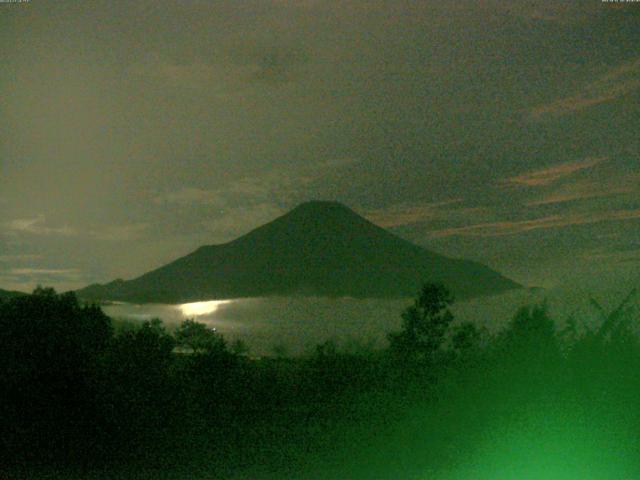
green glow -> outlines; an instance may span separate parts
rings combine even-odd
[[[625,427],[625,417],[611,413],[615,409],[600,405],[592,405],[590,409],[575,405],[558,408],[543,404],[531,404],[524,407],[519,407],[506,414],[483,435],[481,445],[468,457],[462,456],[460,468],[445,473],[437,478],[449,480],[467,479],[490,480],[577,480],[624,479],[638,478],[633,473],[637,466],[637,448],[630,433]]]

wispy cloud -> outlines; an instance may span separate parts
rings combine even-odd
[[[195,187],[185,187],[175,191],[156,196],[153,201],[158,205],[169,204],[185,206],[198,205],[207,205],[217,208],[223,208],[230,203],[234,203],[238,200],[250,200],[258,198],[261,199],[270,193],[276,185],[283,185],[289,182],[289,177],[285,175],[264,175],[260,177],[247,177],[238,179],[228,183],[223,187],[209,190]]]
[[[493,222],[483,223],[460,227],[448,228],[429,232],[432,238],[439,238],[453,236],[486,237],[494,237],[518,234],[540,229],[549,229],[611,221],[631,220],[640,218],[640,209],[631,209],[629,210],[619,210],[607,212],[585,213],[579,213],[563,215],[554,215],[528,220]]]
[[[94,238],[100,240],[119,241],[139,238],[149,225],[146,223],[139,223],[124,225],[108,225],[97,228],[92,228],[82,229],[69,226],[55,227],[48,225],[44,214],[40,214],[30,218],[16,219],[6,222],[3,225],[8,232],[14,235],[23,234],[27,234],[45,236],[63,236],[67,237],[76,236],[81,236]]]
[[[444,201],[420,204],[417,205],[397,204],[384,208],[366,211],[365,216],[375,224],[385,228],[407,225],[426,221],[434,218],[438,216],[442,207],[463,202],[463,199],[457,198]]]
[[[510,186],[524,186],[533,187],[550,185],[561,179],[574,173],[594,166],[606,160],[608,157],[595,157],[576,162],[565,163],[537,170],[531,171],[515,176],[504,179],[499,183]]]
[[[600,197],[606,197],[630,193],[635,190],[632,186],[624,185],[613,185],[605,183],[599,183],[591,181],[582,181],[569,184],[563,185],[551,192],[546,193],[536,200],[525,203],[530,206],[554,204]]]
[[[7,222],[3,225],[10,231],[16,233],[26,233],[38,235],[50,235],[73,236],[79,232],[75,229],[68,226],[56,227],[52,227],[45,224],[45,216],[41,214],[31,218],[17,219]]]
[[[81,272],[77,269],[59,269],[37,268],[15,268],[8,271],[10,275],[30,276],[53,276],[72,277],[77,277]]]
[[[564,115],[573,113],[604,103],[614,100],[640,88],[640,59],[636,59],[610,70],[595,81],[588,84],[579,92],[574,95],[559,99],[550,103],[539,105],[530,110],[530,116],[534,119],[539,119],[547,115]]]

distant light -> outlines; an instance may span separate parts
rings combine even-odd
[[[218,310],[219,306],[222,305],[227,304],[232,302],[232,300],[217,300],[215,301],[208,301],[188,303],[182,304],[178,306],[179,309],[184,316],[189,317],[193,317],[211,314],[212,313]]]

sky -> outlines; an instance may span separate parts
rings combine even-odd
[[[408,240],[447,255],[480,261],[523,284],[548,287],[575,282],[638,278],[640,258],[640,3],[475,0],[471,1],[360,0],[104,1],[0,2],[0,288],[28,291],[40,284],[63,290],[144,274],[203,245],[227,242],[309,200],[336,200]]]

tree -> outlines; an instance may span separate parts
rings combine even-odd
[[[231,345],[231,351],[234,355],[239,356],[243,356],[248,354],[249,352],[249,348],[245,341],[241,339],[236,339]]]
[[[287,346],[282,343],[279,343],[272,346],[271,349],[272,354],[278,359],[283,359],[287,357],[289,353]]]
[[[215,328],[211,328],[204,324],[191,319],[184,320],[174,335],[178,346],[192,350],[194,354],[219,355],[227,353],[227,345],[222,335],[217,332]]]
[[[440,284],[434,283],[427,283],[422,288],[418,297],[412,306],[408,307],[402,314],[402,331],[388,335],[392,352],[407,360],[421,363],[434,364],[440,360],[443,345],[449,326],[453,320],[453,316],[448,307],[453,303],[453,297],[447,288]]]
[[[477,349],[481,341],[482,333],[476,326],[474,323],[468,322],[464,322],[455,326],[454,330],[451,337],[451,347],[456,357],[462,357]]]
[[[549,315],[546,303],[538,305],[521,307],[501,334],[496,346],[499,346],[497,359],[503,370],[511,372],[513,384],[521,382],[523,387],[528,391],[536,385],[551,385],[558,377],[562,362],[562,354],[553,319]]]
[[[81,305],[73,292],[58,294],[53,289],[39,287],[30,295],[18,296],[0,305],[0,418],[0,429],[3,433],[0,443],[0,457],[6,455],[16,461],[31,456],[44,459],[49,456],[67,454],[72,451],[74,456],[82,456],[86,450],[96,419],[95,406],[97,373],[101,359],[112,337],[111,321],[98,307]]]
[[[504,334],[505,339],[510,347],[527,355],[532,353],[536,356],[558,352],[559,347],[557,341],[554,321],[550,318],[547,305],[545,303],[538,305],[521,307],[517,312],[510,322]]]
[[[111,340],[109,347],[102,360],[101,377],[98,383],[99,389],[96,408],[100,413],[101,420],[96,429],[96,442],[103,450],[100,455],[133,458],[152,453],[144,448],[152,442],[160,443],[166,437],[172,414],[175,392],[171,383],[171,368],[173,361],[174,340],[167,332],[159,319],[153,319],[122,331]]]

